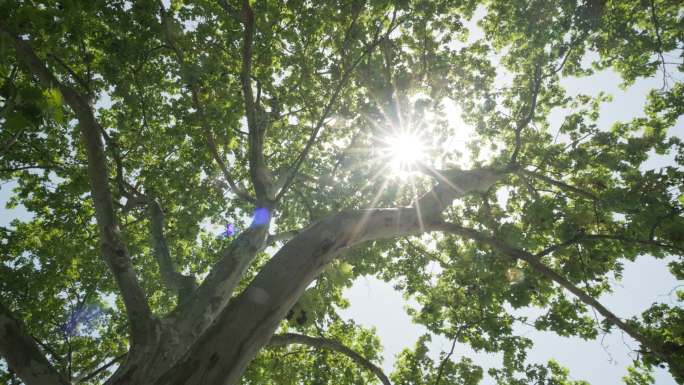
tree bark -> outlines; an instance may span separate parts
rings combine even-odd
[[[0,305],[0,354],[6,359],[9,369],[15,373],[26,385],[68,385],[69,381],[51,365],[33,338],[27,334],[23,325],[1,302]]]
[[[497,181],[504,177],[506,173],[488,169],[466,171],[454,170],[442,173],[442,179],[435,188],[421,199],[421,210],[418,206],[403,208],[351,210],[332,215],[301,231],[278,251],[261,270],[245,290],[231,301],[216,321],[197,341],[178,363],[154,383],[158,384],[235,384],[258,351],[267,344],[280,322],[308,286],[334,258],[349,247],[368,241],[422,233],[431,229],[441,221],[439,214],[452,200],[475,191],[486,191]]]

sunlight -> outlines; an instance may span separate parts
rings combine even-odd
[[[392,176],[404,180],[408,178],[418,162],[423,161],[426,155],[426,149],[424,143],[417,135],[409,133],[405,133],[392,137],[387,140],[387,155],[389,159],[390,172]]]

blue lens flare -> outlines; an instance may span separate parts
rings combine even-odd
[[[260,207],[262,208],[256,208],[254,212],[251,227],[263,226],[268,224],[270,220],[270,213],[268,208]]]

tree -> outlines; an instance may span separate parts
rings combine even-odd
[[[684,383],[684,310],[658,303],[631,320],[611,312],[596,299],[612,288],[608,277],[619,276],[624,260],[675,256],[669,267],[676,278],[684,280],[683,143],[667,133],[684,111],[684,86],[674,78],[682,69],[682,9],[679,1],[397,1],[174,1],[91,1],[1,2],[0,7],[1,140],[0,179],[18,184],[8,206],[24,205],[34,217],[2,229],[0,352],[6,363],[0,370],[4,380],[36,384],[101,383],[114,384],[477,383],[484,373],[471,359],[453,360],[454,349],[436,362],[427,355],[427,336],[401,355],[390,377],[379,368],[380,342],[372,332],[340,318],[335,311],[346,304],[341,291],[358,276],[372,274],[395,281],[422,306],[412,317],[431,331],[480,350],[503,352],[503,367],[489,371],[501,383],[574,383],[557,363],[526,364],[524,354],[533,342],[512,332],[514,323],[526,321],[507,309],[535,306],[545,313],[533,321],[536,328],[591,339],[610,329],[620,329],[640,344],[636,367],[647,372],[655,365],[665,366],[679,383]],[[610,68],[620,74],[626,86],[643,77],[663,76],[663,88],[651,92],[642,117],[602,127],[596,123],[606,96],[568,96],[560,80]],[[464,123],[474,127],[468,151],[443,145],[461,133],[445,106],[457,105]],[[642,165],[653,154],[674,156],[671,166],[653,170]],[[468,31],[477,13],[483,37],[469,40]],[[630,368],[632,383],[647,383],[652,377]],[[222,237],[211,231],[210,223],[228,225]],[[552,124],[551,113],[563,113],[560,126]],[[603,320],[588,316],[593,308]]]

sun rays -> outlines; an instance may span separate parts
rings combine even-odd
[[[400,133],[388,138],[384,141],[386,146],[383,150],[387,158],[390,178],[397,178],[403,181],[407,180],[410,176],[412,172],[416,171],[419,162],[424,162],[427,155],[425,145],[422,139],[415,133],[407,132],[409,133]]]
[[[470,159],[465,144],[472,137],[473,129],[465,125],[461,119],[457,104],[450,100],[433,101],[426,95],[421,94],[410,97],[396,98],[390,103],[385,103],[383,107],[364,117],[365,122],[370,125],[366,145],[358,149],[359,161],[356,166],[369,172],[359,191],[370,198],[364,206],[371,208],[397,204],[415,208],[420,226],[423,230],[425,220],[418,203],[421,196],[429,191],[435,179],[443,183],[446,178],[437,171],[459,163],[468,163]],[[365,215],[357,225],[355,230],[360,232],[367,223]]]

